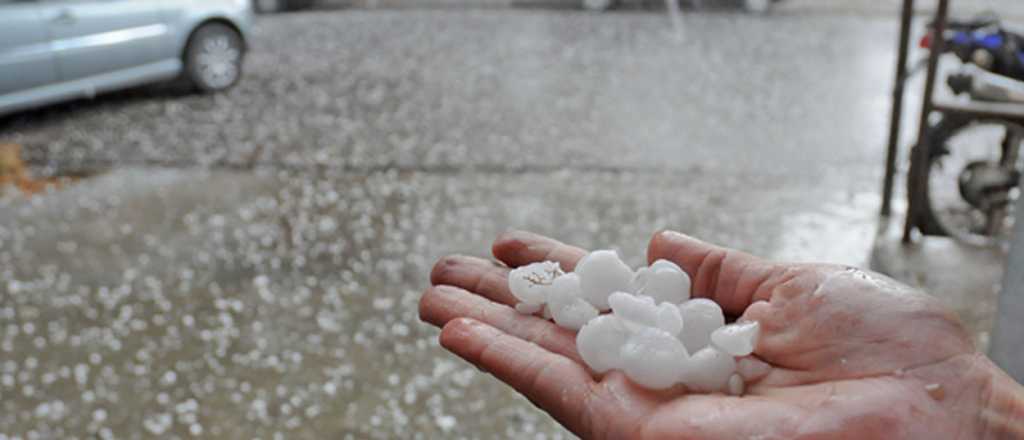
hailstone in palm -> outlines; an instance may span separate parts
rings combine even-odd
[[[725,324],[723,311],[719,305],[710,299],[702,298],[695,298],[680,304],[679,308],[685,327],[682,337],[683,343],[690,352],[695,352],[709,345],[711,334],[718,328]]]
[[[593,372],[601,374],[614,369],[621,370],[632,382],[651,389],[667,389],[680,383],[697,392],[721,392],[742,396],[748,371],[738,372],[736,357],[746,356],[754,352],[759,331],[758,322],[744,322],[726,325],[721,306],[708,298],[690,298],[691,281],[687,273],[670,260],[659,260],[634,272],[611,249],[590,252],[578,262],[574,272],[564,273],[556,262],[540,262],[514,269],[509,274],[509,289],[519,302],[514,308],[521,313],[539,315],[566,329],[577,331],[576,346],[581,359]]]
[[[625,373],[633,381],[650,389],[665,389],[677,384],[680,378],[679,371],[688,360],[688,354],[679,339],[669,333],[657,328],[647,327],[633,334],[620,349],[621,362]]]
[[[732,356],[713,347],[709,346],[698,351],[689,358],[689,364],[682,381],[688,387],[693,390],[708,392],[725,391],[730,378],[736,370],[736,362]]]
[[[595,307],[602,311],[609,310],[608,298],[613,292],[628,291],[632,279],[634,275],[632,269],[621,260],[616,252],[612,250],[598,250],[590,253],[583,257],[576,265],[575,272],[579,275],[583,297]]]
[[[546,302],[551,286],[557,277],[561,276],[563,273],[558,262],[545,261],[531,264],[514,269],[509,272],[508,278],[510,291],[520,302],[532,305],[542,305]]]
[[[581,296],[580,282],[577,274],[569,273],[556,278],[551,287],[548,297],[547,306],[554,321],[561,327],[573,330],[578,330],[585,324],[599,314],[598,310]]]
[[[714,345],[721,350],[734,356],[745,356],[751,354],[754,350],[759,330],[759,323],[751,321],[726,325],[715,330],[711,335],[711,340]]]
[[[592,319],[582,327],[576,337],[577,349],[584,362],[596,373],[603,373],[613,369],[620,368],[622,364],[620,354],[621,347],[626,343],[632,333],[621,318],[613,314],[605,314]]]
[[[674,304],[679,304],[690,298],[691,282],[689,275],[673,262],[661,259],[656,261],[649,266],[637,270],[630,284],[630,291],[653,298],[657,303],[666,302]]]

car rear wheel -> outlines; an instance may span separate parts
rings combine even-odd
[[[762,14],[769,12],[772,5],[772,0],[744,0],[744,9],[749,12]]]
[[[615,0],[582,0],[582,7],[587,10],[592,11],[604,11],[611,8],[615,5]]]
[[[312,6],[315,0],[254,0],[253,6],[256,12],[261,13],[271,13],[308,8]]]
[[[199,89],[205,92],[214,92],[228,89],[236,83],[241,77],[244,46],[241,36],[235,30],[228,26],[220,23],[209,23],[196,30],[191,37],[185,53],[185,72],[187,79]]]
[[[285,9],[284,0],[255,0],[253,4],[255,11],[261,13],[272,13],[281,11]]]

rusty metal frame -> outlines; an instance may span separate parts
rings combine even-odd
[[[909,49],[910,30],[912,22],[914,0],[904,0],[901,17],[901,24],[898,43],[898,49],[896,70],[892,95],[892,108],[890,119],[889,135],[882,195],[881,215],[886,217],[890,216],[896,164],[899,148],[899,137],[903,108],[903,99],[907,77],[907,61]]]
[[[939,60],[944,50],[944,33],[948,17],[948,10],[949,0],[938,0],[938,5],[932,27],[935,36],[932,40],[927,67],[925,86],[923,94],[916,146],[911,151],[911,162],[907,177],[908,183],[907,211],[903,232],[903,243],[909,243],[912,239],[912,233],[919,221],[922,208],[919,199],[913,195],[919,193],[918,189],[927,177],[924,173],[924,165],[928,159],[928,151],[924,146],[929,145],[927,137],[930,117],[934,109],[934,92]]]
[[[917,190],[927,177],[924,172],[929,153],[926,148],[916,146],[928,145],[929,120],[934,113],[957,114],[980,119],[1001,119],[1020,122],[1024,122],[1024,106],[1010,103],[968,102],[937,102],[934,98],[939,60],[943,52],[945,42],[942,37],[933,38],[927,63],[926,77],[915,147],[911,151],[910,167],[907,177],[908,193],[906,215],[903,231],[903,243],[912,242],[914,228],[918,227],[921,211],[921,200],[911,195],[919,193]],[[914,0],[903,0],[898,46],[897,63],[892,97],[893,101],[890,118],[889,135],[882,192],[881,215],[886,218],[891,215],[892,197],[900,142],[899,137],[903,111],[903,101],[908,72],[907,62],[914,5]],[[933,29],[936,35],[943,35],[948,20],[949,0],[938,0]]]

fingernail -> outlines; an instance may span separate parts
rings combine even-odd
[[[680,232],[668,229],[662,231],[662,235],[667,238],[672,239],[687,239],[688,236]]]
[[[445,325],[440,336],[439,341],[441,345],[447,347],[459,340],[464,340],[470,336],[473,332],[471,320],[464,318],[456,318]]]
[[[446,285],[439,285],[435,287],[436,291],[441,294],[447,295],[456,294],[462,290],[454,286]]]

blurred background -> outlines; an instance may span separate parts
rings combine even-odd
[[[878,217],[900,22],[898,0],[691,1],[667,8],[664,1],[532,0],[171,1],[167,0],[0,1],[0,287],[0,439],[105,438],[568,438],[569,434],[503,385],[437,347],[436,330],[417,321],[417,302],[434,260],[450,252],[487,256],[492,238],[510,228],[534,230],[583,247],[617,249],[632,266],[643,263],[647,240],[657,229],[670,228],[770,258],[873,266],[919,285],[935,284],[934,269],[906,269],[901,251],[875,245],[889,227]],[[991,256],[977,269],[946,270],[944,276],[978,275],[981,292],[946,298],[986,346],[1005,246],[971,249]],[[1009,27],[1024,20],[1024,3],[1016,0],[956,0],[951,16],[969,18],[991,10]],[[916,129],[922,77],[910,79],[898,168],[905,172]],[[928,54],[915,46],[934,10],[933,2],[920,1],[912,22],[912,60]]]

